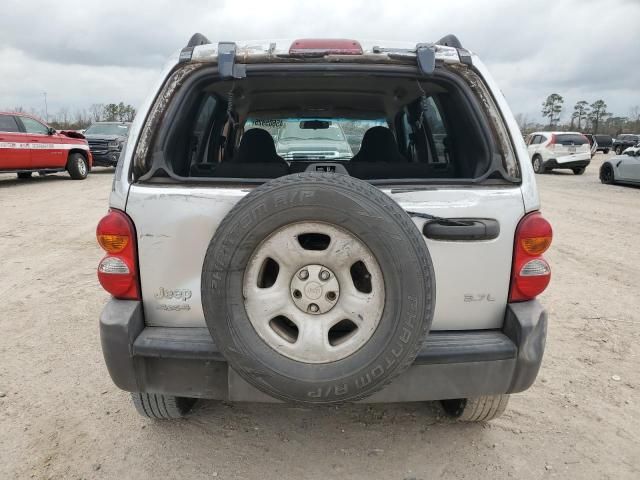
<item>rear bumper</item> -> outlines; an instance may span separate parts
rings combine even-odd
[[[431,332],[413,365],[382,390],[363,401],[370,403],[421,401],[470,397],[488,394],[516,393],[527,389],[533,384],[541,364],[546,340],[547,314],[538,301],[508,304],[503,330]],[[218,350],[206,328],[181,328],[145,327],[141,304],[136,301],[110,300],[100,316],[100,331],[103,353],[108,370],[115,384],[125,391],[156,393],[179,396],[237,401],[272,402],[278,401],[249,385],[230,368]]]
[[[544,169],[564,168],[568,169],[572,168],[587,167],[590,163],[590,154],[588,159],[584,159],[560,162],[556,159],[550,159],[544,162]]]

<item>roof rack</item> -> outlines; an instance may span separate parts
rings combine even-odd
[[[449,34],[447,35],[446,35],[436,42],[435,41],[436,44],[461,49],[463,48],[461,43],[458,38],[454,35],[453,34]]]
[[[187,45],[186,44],[186,48],[209,44],[211,43],[209,39],[202,34],[200,33],[195,33],[190,39]]]
[[[186,46],[181,50],[179,58],[179,62],[187,62],[191,60],[194,48],[201,45],[205,45],[211,43],[207,37],[200,33],[195,33],[190,39]]]

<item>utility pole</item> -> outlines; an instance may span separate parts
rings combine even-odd
[[[43,92],[44,97],[45,111],[45,120],[48,124],[48,114],[47,97],[47,92]]]

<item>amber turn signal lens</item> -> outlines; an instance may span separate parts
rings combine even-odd
[[[537,237],[525,238],[521,240],[521,244],[523,249],[527,254],[532,255],[539,255],[545,252],[549,247],[553,238],[549,236],[545,236],[543,237]]]
[[[101,234],[96,236],[100,245],[106,252],[111,253],[118,253],[124,250],[127,245],[129,240],[128,236],[121,235],[107,234]]]

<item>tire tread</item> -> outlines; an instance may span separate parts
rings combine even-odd
[[[67,162],[67,170],[70,176],[74,180],[80,180],[85,179],[88,175],[88,165],[86,157],[80,153],[70,153]],[[83,175],[80,172],[77,168],[75,161],[78,156],[82,157],[82,158],[85,163],[87,170],[87,174]]]
[[[324,185],[342,189],[347,193],[355,192],[375,203],[389,214],[404,231],[417,230],[410,216],[393,200],[380,190],[361,180],[356,179],[348,175],[336,174],[298,173],[274,179],[254,189],[251,193],[252,200],[263,194],[292,185],[300,185],[304,183],[313,183],[319,186]],[[421,348],[432,322],[432,318],[422,323],[422,331],[417,334],[418,339],[405,357],[385,379],[371,388],[349,398],[347,402],[353,402],[361,400],[381,390],[389,384],[399,375],[412,365]],[[431,296],[424,296],[425,308],[433,313],[435,300],[435,287],[433,283],[435,276],[432,262],[425,243],[420,235],[407,235],[415,253],[421,264],[421,268],[429,270],[431,275],[426,275],[424,281],[428,291],[432,292]],[[219,224],[217,231],[225,231],[227,225],[234,220],[234,212],[244,207],[246,196],[237,203]],[[254,378],[250,371],[242,371],[241,366],[237,366],[237,370],[250,384],[265,392],[265,385]],[[293,398],[289,398],[279,392],[269,391],[268,394],[283,400],[296,403],[307,403]],[[205,285],[204,276],[212,271],[206,269],[206,260],[201,285]],[[322,402],[324,403],[341,404],[345,401]]]
[[[165,395],[140,392],[131,393],[133,404],[140,415],[149,419],[160,420],[176,419],[184,417],[190,410],[195,400]]]
[[[455,418],[459,421],[468,422],[484,422],[492,420],[502,415],[507,407],[509,398],[509,394],[501,394],[497,395],[487,395],[459,400],[465,403]]]

